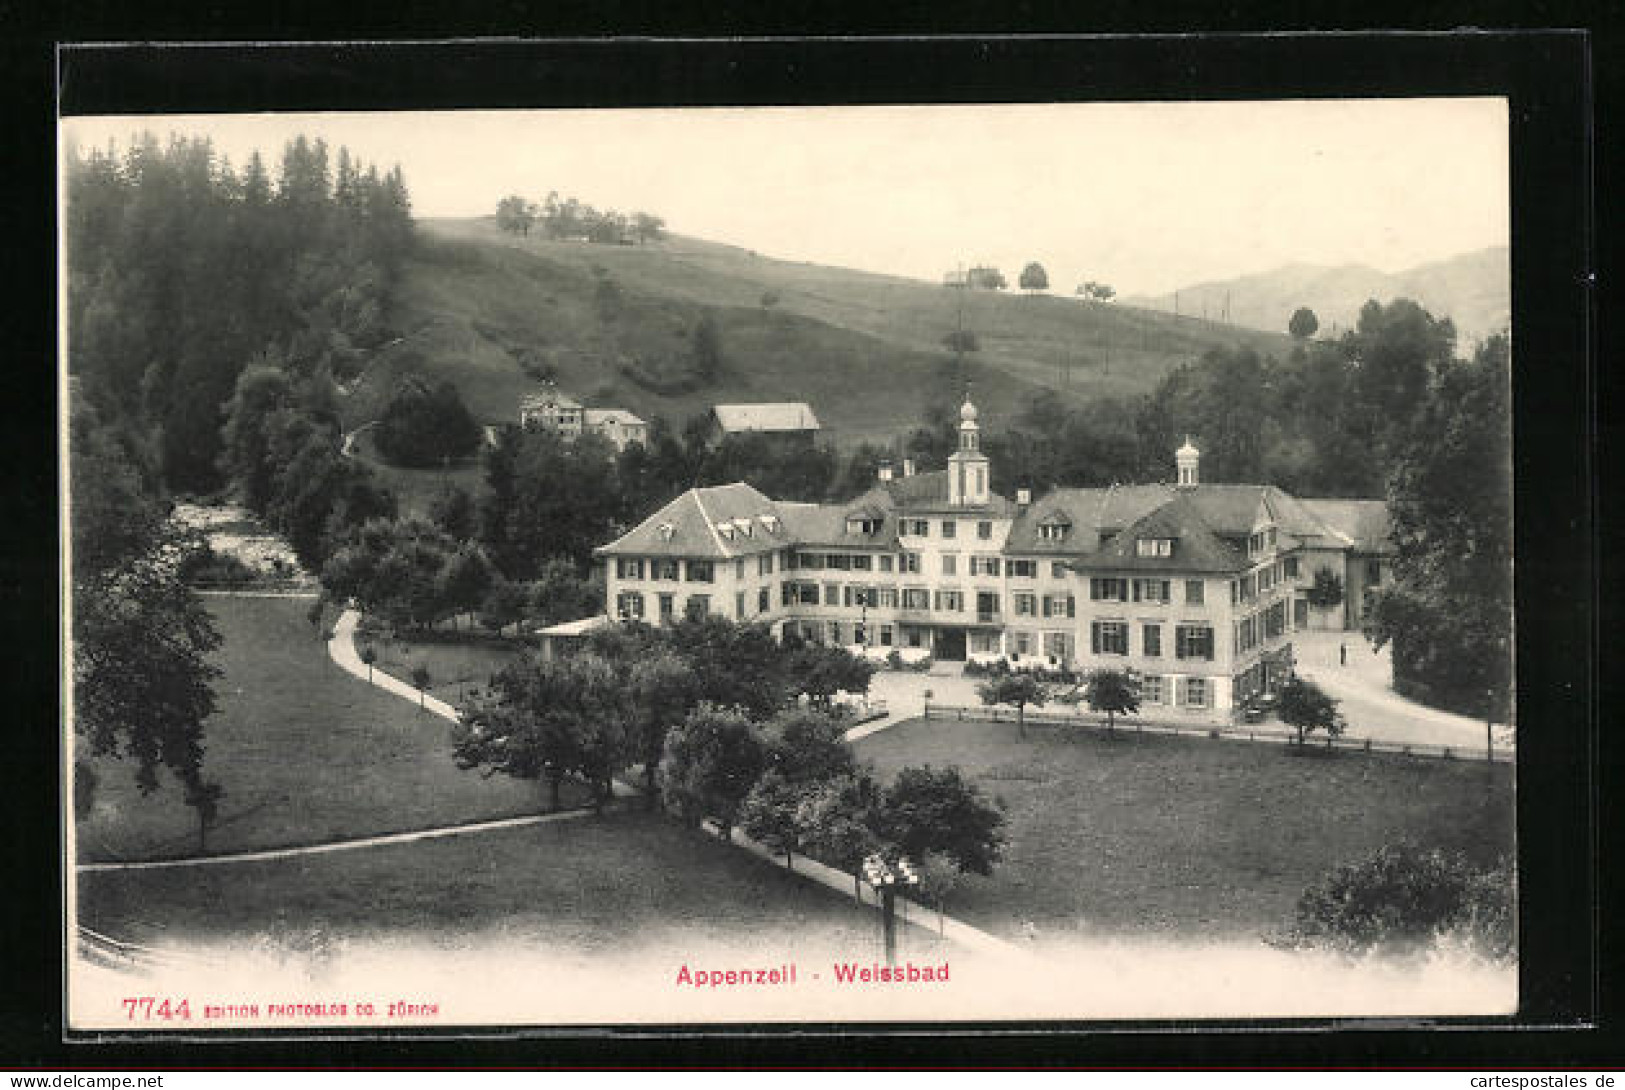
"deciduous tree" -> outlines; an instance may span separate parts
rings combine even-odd
[[[737,822],[739,810],[766,765],[766,750],[757,728],[740,712],[702,704],[667,735],[661,766],[662,791],[667,806],[693,825],[708,817],[717,820],[725,837]]]
[[[978,695],[985,705],[1005,704],[1016,708],[1018,715],[1018,735],[1025,739],[1024,716],[1026,706],[1042,707],[1048,700],[1050,695],[1047,686],[1028,673],[1010,673],[995,677],[977,686]]]
[[[901,769],[892,784],[886,789],[879,824],[882,835],[910,857],[918,859],[928,851],[939,852],[954,860],[962,870],[988,875],[1003,849],[1005,821],[1002,802],[986,799],[976,785],[965,780],[957,768],[934,769],[927,765]]]
[[[1305,745],[1307,734],[1317,730],[1323,731],[1330,739],[1344,732],[1345,724],[1337,709],[1337,702],[1311,681],[1293,675],[1282,685],[1278,694],[1277,713],[1282,720],[1297,731],[1297,744]]]
[[[1023,268],[1019,278],[1019,286],[1023,291],[1032,292],[1039,292],[1049,289],[1049,279],[1043,266],[1037,260],[1029,263]]]
[[[499,201],[496,210],[496,221],[499,229],[526,237],[538,218],[539,210],[534,203],[519,195],[511,195]]]
[[[1506,720],[1512,699],[1512,505],[1510,439],[1510,361],[1506,339],[1496,336],[1485,343],[1471,360],[1445,366],[1404,443],[1391,482],[1388,505],[1395,549],[1394,584],[1378,593],[1367,631],[1379,646],[1392,642],[1395,687],[1409,695],[1461,712]]]
[[[171,528],[120,450],[91,412],[81,410],[73,415],[70,445],[70,503],[72,538],[74,729],[93,754],[130,759],[135,763],[135,780],[144,795],[157,790],[162,768],[187,788],[186,803],[198,810],[201,842],[214,816],[221,790],[207,781],[203,771],[205,722],[217,708],[212,683],[221,675],[211,656],[222,642],[203,604],[179,577],[180,564],[195,543]],[[77,789],[89,793],[95,781],[89,777]]]
[[[854,898],[860,898],[860,871],[863,858],[885,846],[880,834],[884,801],[883,791],[868,773],[859,772],[844,777],[819,781],[802,795],[796,819],[805,851],[854,875]]]
[[[1312,310],[1307,307],[1299,307],[1291,316],[1288,327],[1290,335],[1296,340],[1303,341],[1312,337],[1319,327],[1318,319]]]
[[[1106,713],[1109,732],[1114,728],[1114,721],[1117,714],[1129,715],[1138,712],[1140,705],[1140,692],[1138,683],[1126,671],[1109,669],[1097,669],[1088,674],[1084,689],[1084,698],[1093,711]]]

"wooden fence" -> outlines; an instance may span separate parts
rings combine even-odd
[[[1452,760],[1491,761],[1510,764],[1515,758],[1515,747],[1497,743],[1488,755],[1485,747],[1390,741],[1365,737],[1311,735],[1304,745],[1310,748],[1364,752],[1378,752]],[[1190,736],[1225,740],[1297,745],[1297,733],[1290,729],[1264,726],[1185,723],[1146,720],[1138,717],[1118,717],[1114,730],[1120,733]],[[1016,711],[996,706],[967,706],[932,704],[928,702],[924,710],[924,718],[964,721],[1017,722]],[[1105,717],[1028,710],[1025,715],[1025,723],[1107,731]]]

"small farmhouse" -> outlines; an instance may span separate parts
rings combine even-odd
[[[744,434],[765,434],[783,437],[813,440],[820,434],[821,426],[810,405],[804,402],[778,402],[772,403],[720,404],[713,406],[710,416],[711,437],[714,442],[719,442],[726,436]]]

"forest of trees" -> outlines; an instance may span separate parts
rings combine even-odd
[[[255,357],[274,359],[294,380],[317,387],[352,375],[389,335],[383,324],[386,303],[411,240],[410,199],[399,168],[382,173],[340,149],[334,157],[324,142],[297,138],[285,148],[275,177],[256,151],[239,169],[220,156],[206,139],[171,138],[166,144],[150,133],[137,137],[122,155],[95,149],[69,160],[66,171],[67,208],[69,371],[160,481],[174,491],[209,492],[226,482],[219,463],[224,410],[241,370]]]
[[[274,177],[257,151],[238,170],[206,141],[142,134],[120,156],[113,148],[70,154],[66,167],[68,369],[75,391],[69,449],[72,481],[75,725],[91,752],[133,760],[140,788],[153,791],[164,769],[180,783],[205,835],[222,794],[203,772],[203,725],[214,709],[212,652],[220,641],[205,610],[181,575],[200,545],[167,519],[171,498],[234,487],[245,503],[286,535],[305,563],[316,567],[343,527],[394,514],[394,502],[361,465],[342,456],[334,382],[352,375],[389,335],[382,318],[412,238],[409,197],[399,169],[384,172],[302,136],[287,144]],[[89,765],[81,765],[80,788],[95,784]]]

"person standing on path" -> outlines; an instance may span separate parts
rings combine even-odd
[[[1340,660],[1340,665],[1346,667],[1347,663],[1347,655],[1346,642],[1340,642],[1339,646]]]

